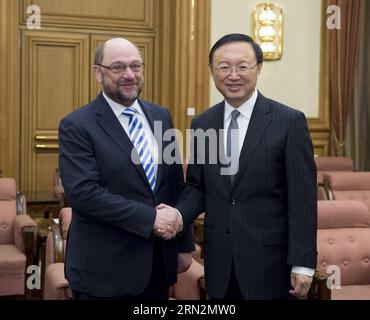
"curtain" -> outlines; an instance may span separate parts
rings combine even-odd
[[[370,42],[368,39],[370,32],[370,1],[364,1],[363,5],[360,29],[359,62],[357,65],[354,92],[354,105],[353,109],[349,114],[346,133],[345,144],[345,154],[353,159],[356,169],[360,171],[370,171],[370,86]]]
[[[355,67],[358,61],[359,43],[359,35],[361,11],[363,0],[327,0],[328,5],[336,5],[340,7],[341,13],[341,25],[340,29],[329,30],[329,57],[330,109],[331,126],[330,143],[330,155],[335,155],[339,156],[343,155],[344,147],[344,141],[346,129],[346,124],[349,113],[353,106],[354,93]]]

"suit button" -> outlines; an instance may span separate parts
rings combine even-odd
[[[235,206],[234,205],[236,204],[236,200],[234,199],[231,200],[231,205]]]
[[[231,233],[228,229],[227,232],[228,235]]]

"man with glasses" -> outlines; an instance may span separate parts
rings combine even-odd
[[[184,226],[189,225],[201,212],[205,211],[204,232],[204,257],[206,284],[208,295],[214,299],[281,299],[306,296],[316,267],[316,226],[317,222],[316,171],[313,155],[313,148],[304,114],[263,96],[255,87],[262,68],[263,55],[259,46],[249,36],[241,34],[229,34],[217,41],[210,52],[209,61],[209,70],[216,86],[225,99],[194,119],[191,126],[195,130],[217,130],[219,141],[213,145],[220,146],[218,164],[198,163],[198,159],[209,159],[210,148],[198,148],[198,138],[193,138],[192,159],[187,168],[186,187],[176,207],[182,215]],[[222,171],[230,166],[237,170]]]
[[[60,161],[60,170],[62,182],[73,211],[67,242],[65,265],[66,276],[75,299],[168,299],[169,287],[176,282],[177,273],[185,271],[191,264],[190,252],[194,250],[191,231],[185,231],[173,238],[182,228],[181,216],[175,209],[155,208],[161,203],[176,204],[183,186],[183,176],[181,163],[170,165],[158,162],[162,150],[173,141],[160,141],[163,148],[159,150],[159,144],[153,134],[154,122],[160,125],[163,133],[172,127],[172,119],[168,110],[152,103],[138,99],[144,83],[144,63],[137,47],[126,39],[115,38],[108,41],[96,51],[94,70],[102,91],[94,101],[68,115],[61,121],[59,129]],[[159,236],[159,230],[168,234],[171,240],[164,240]]]

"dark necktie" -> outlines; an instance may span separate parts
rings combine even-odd
[[[231,120],[228,128],[227,135],[227,155],[231,161],[230,165],[234,168],[237,167],[239,160],[239,132],[238,134],[239,127],[237,122],[237,118],[240,114],[241,113],[237,110],[233,110],[231,114]],[[235,174],[230,174],[230,179],[232,184],[235,176]]]

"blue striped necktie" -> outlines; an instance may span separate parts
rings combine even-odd
[[[154,163],[148,142],[145,133],[143,126],[139,119],[137,115],[137,110],[133,108],[128,107],[121,113],[129,117],[129,130],[130,138],[140,158],[141,163],[143,168],[145,172],[151,188],[154,191],[156,180]]]

